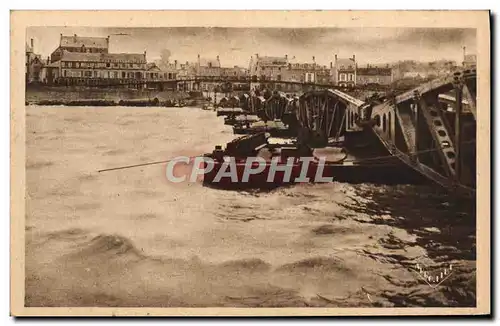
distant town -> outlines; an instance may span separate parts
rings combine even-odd
[[[463,47],[463,61],[459,63],[452,61],[442,60],[431,62],[422,62],[411,60],[402,61],[380,65],[371,64],[359,65],[355,54],[332,54],[332,60],[326,64],[318,63],[313,55],[309,62],[298,62],[293,55],[285,54],[281,56],[268,56],[256,53],[245,66],[224,67],[224,57],[206,58],[199,54],[194,62],[173,60],[159,60],[148,62],[147,51],[140,53],[109,53],[109,37],[92,37],[76,35],[65,36],[61,34],[59,44],[54,45],[55,49],[47,59],[36,53],[36,46],[32,38],[26,46],[25,80],[27,85],[68,86],[90,86],[123,85],[130,88],[146,87],[148,82],[162,82],[186,80],[182,83],[174,83],[176,90],[189,91],[212,91],[216,83],[208,81],[194,81],[196,77],[211,77],[215,79],[250,80],[257,84],[272,81],[293,82],[282,85],[284,91],[291,90],[295,87],[294,83],[330,84],[345,87],[364,85],[389,86],[401,81],[415,81],[419,82],[448,74],[461,67],[476,68],[476,55],[467,53]],[[234,84],[235,89],[247,90],[252,86],[243,82]]]

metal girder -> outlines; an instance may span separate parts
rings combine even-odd
[[[419,94],[423,94],[431,92],[442,93],[453,89],[453,84],[457,79],[463,76],[464,80],[476,79],[476,74],[475,70],[466,70],[465,73],[459,72],[453,73],[443,77],[435,79],[423,84],[416,88],[399,95],[395,97],[395,105],[412,99],[413,98],[413,94],[416,90]]]
[[[413,159],[413,156],[405,153],[396,148],[394,145],[390,144],[385,140],[374,130],[373,132],[376,136],[388,150],[392,154],[403,162],[408,166],[420,173],[429,179],[432,180],[443,187],[450,190],[454,190],[457,194],[461,194],[471,198],[475,197],[476,193],[475,189],[468,187],[456,182],[456,179],[446,177],[435,171],[431,168],[421,163],[417,160]]]
[[[477,119],[476,114],[476,100],[475,96],[472,95],[467,84],[464,84],[463,91],[463,96],[464,96],[466,101],[467,101],[468,106],[467,106],[473,115],[475,119]]]
[[[456,170],[456,155],[454,146],[450,135],[449,128],[447,128],[440,109],[435,107],[435,102],[428,106],[428,104],[423,96],[419,102],[419,109],[422,113],[436,145],[436,150],[438,153],[445,168],[446,174],[450,176],[455,176]]]

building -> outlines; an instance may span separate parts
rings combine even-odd
[[[196,77],[213,78],[215,82],[204,81],[199,84],[199,88],[203,91],[213,91],[220,83],[220,79],[222,74],[222,70],[219,55],[215,59],[203,58],[198,54],[196,66]]]
[[[196,76],[197,72],[197,63],[191,63],[187,61],[183,64],[177,64],[177,59],[175,62],[176,69],[177,79],[181,80],[185,80],[187,81],[178,84],[178,90],[183,91],[198,91],[200,85],[193,80]]]
[[[112,84],[116,83],[123,84],[134,84],[134,81],[141,81],[148,78],[146,63],[146,51],[142,54],[126,53],[87,53],[62,51],[61,60],[49,64],[59,69],[58,77],[55,83],[69,85],[93,85]]]
[[[316,63],[314,55],[312,58],[312,62],[299,62],[295,61],[295,57],[292,58],[288,64],[287,69],[283,73],[282,81],[302,83],[321,84],[330,84],[330,69],[326,66],[320,65]],[[297,91],[303,89],[302,85],[298,84],[284,84],[282,88],[285,91]]]
[[[249,66],[249,74],[252,80],[251,85],[252,89],[256,88],[260,88],[266,80],[282,80],[283,75],[288,68],[288,54],[283,57],[265,56],[260,56],[257,53],[254,58],[252,55]]]
[[[332,68],[331,77],[332,75],[332,82],[336,85],[343,87],[352,87],[356,85],[356,59],[354,54],[351,58],[338,58],[337,54],[335,54],[335,59]]]
[[[393,76],[392,69],[388,64],[384,67],[379,67],[368,65],[365,67],[356,67],[356,85],[382,85],[386,86],[390,85],[393,81]]]
[[[463,67],[467,69],[476,69],[476,66],[477,56],[473,54],[464,54],[464,59],[462,63]]]
[[[40,55],[34,53],[34,41],[32,38],[30,41],[30,45],[26,44],[25,51],[25,80],[26,84],[34,83],[43,82],[43,75],[42,77],[43,69],[43,63]]]
[[[223,79],[226,78],[231,82],[231,86],[232,90],[246,91],[250,91],[250,85],[248,81],[248,70],[242,67],[236,66],[232,67],[221,67],[221,76]]]
[[[76,34],[72,36],[63,36],[63,34],[60,34],[60,41],[59,45],[52,53],[50,57],[50,62],[55,62],[61,60],[64,51],[70,52],[83,53],[102,53],[106,54],[109,53],[109,36],[105,38],[101,37],[83,37]]]

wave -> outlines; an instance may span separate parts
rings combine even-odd
[[[308,272],[320,270],[325,271],[350,272],[350,269],[346,267],[344,262],[340,258],[319,256],[317,257],[308,258],[291,263],[285,264],[277,268],[277,271],[298,272]]]

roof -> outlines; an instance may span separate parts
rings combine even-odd
[[[371,67],[368,67],[364,68],[357,68],[356,74],[358,75],[369,76],[391,76],[392,74],[392,70],[393,69],[389,68]]]
[[[200,66],[205,67],[209,67],[209,64],[211,64],[211,67],[218,68],[220,67],[220,63],[219,60],[215,59],[212,59],[200,58],[199,61]]]
[[[151,70],[157,71],[161,71],[161,69],[154,63],[148,63],[146,65],[146,69],[149,71],[153,71]]]
[[[44,65],[47,67],[54,68],[58,68],[60,65],[60,61],[55,61],[57,62],[53,62],[49,64]]]
[[[84,53],[63,51],[63,55],[60,61],[73,61],[96,62],[128,62],[142,63],[146,62],[144,54],[126,53]]]
[[[336,59],[336,66],[340,67],[343,66],[344,66],[344,69],[348,69],[349,66],[352,66],[352,70],[355,66],[355,61],[351,58],[340,58]]]
[[[73,36],[62,36],[60,42],[60,47],[80,47],[84,46],[88,48],[108,48],[108,39],[101,37],[84,37],[75,35]]]
[[[285,66],[289,63],[287,57],[283,57],[265,56],[259,56],[257,59],[257,63],[262,66],[270,66],[274,65],[279,66]]]

